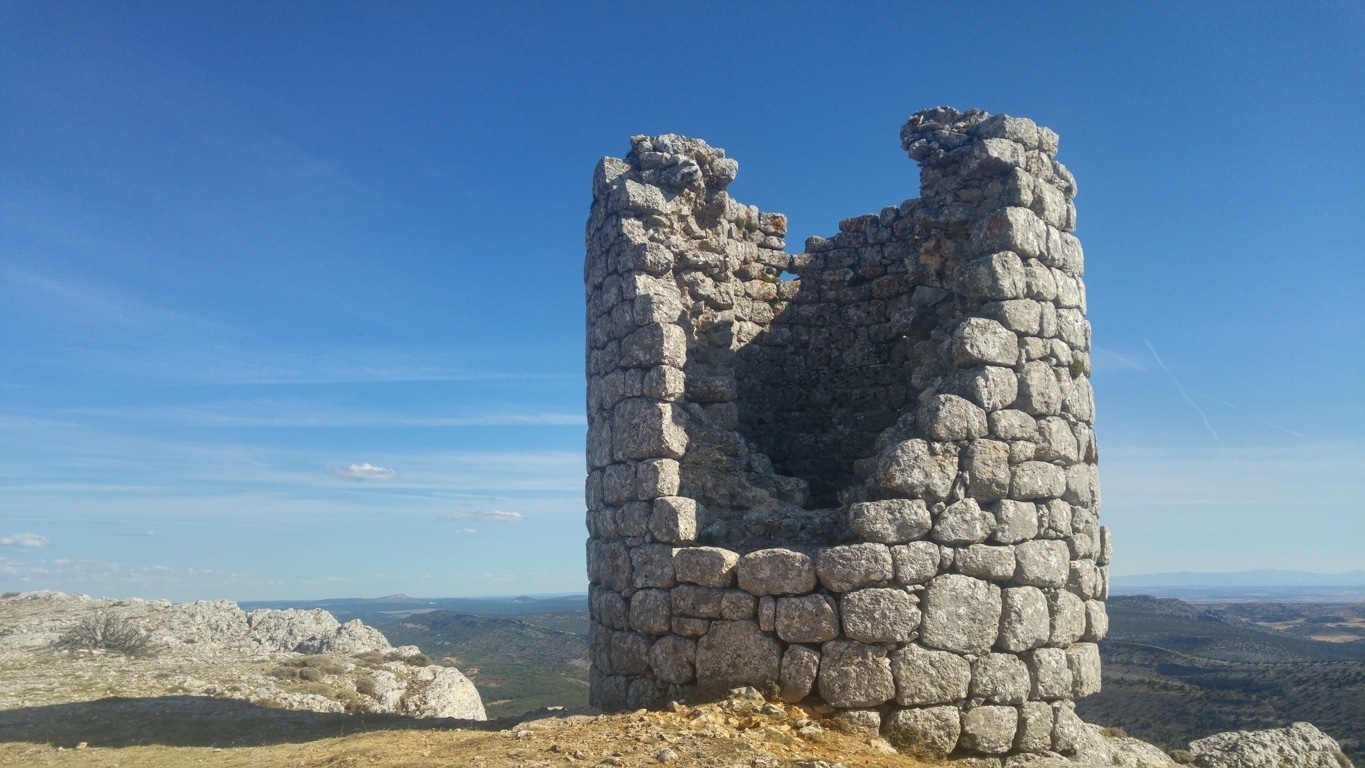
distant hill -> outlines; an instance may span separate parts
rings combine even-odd
[[[1117,576],[1111,577],[1111,586],[1127,588],[1149,586],[1222,587],[1365,587],[1365,569],[1329,574],[1293,570],[1257,569],[1231,572],[1202,572],[1186,571]]]
[[[1077,712],[1089,722],[1122,728],[1130,734],[1171,749],[1192,740],[1225,730],[1282,727],[1297,721],[1310,721],[1339,740],[1344,751],[1359,765],[1365,755],[1365,640],[1342,641],[1365,634],[1365,604],[1242,603],[1223,605],[1194,605],[1169,597],[1112,595],[1107,603],[1111,630],[1101,645],[1103,688],[1099,694],[1077,701]],[[1335,638],[1335,642],[1316,641],[1304,632]]]
[[[239,603],[246,611],[262,608],[286,609],[291,608],[305,610],[315,608],[327,610],[343,622],[357,617],[371,625],[387,622],[399,617],[426,611],[449,611],[485,615],[545,614],[562,611],[587,610],[587,595],[582,593],[566,595],[528,595],[504,597],[450,598],[416,598],[401,594],[375,598],[335,598],[306,601],[243,601]]]
[[[420,612],[376,626],[394,645],[417,645],[429,657],[455,665],[477,685],[490,717],[517,715],[542,706],[580,707],[587,705],[588,652],[587,633],[588,617],[586,609],[503,617],[446,611]]]

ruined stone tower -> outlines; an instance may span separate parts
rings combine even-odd
[[[591,591],[591,701],[606,711],[651,706],[686,696],[689,689],[753,685],[882,730],[889,738],[933,754],[1072,751],[1081,726],[1071,702],[1101,686],[1097,642],[1105,632],[1109,533],[1101,527],[1081,243],[1075,238],[1074,179],[1055,159],[1057,135],[1025,119],[938,107],[915,114],[901,130],[903,147],[921,166],[921,197],[842,222],[833,238],[811,237],[800,255],[784,253],[785,217],[739,204],[724,191],[739,167],[720,150],[681,136],[634,137],[626,159],[604,158],[595,171],[586,256],[588,414],[587,557]]]

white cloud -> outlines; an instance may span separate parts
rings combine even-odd
[[[477,529],[469,528],[463,528],[454,530],[455,535],[470,535],[477,534]]]
[[[358,481],[371,480],[387,480],[392,479],[398,475],[394,470],[376,466],[368,463],[352,464],[347,467],[332,467],[334,474],[340,478]]]
[[[524,520],[522,513],[493,510],[495,511],[455,511],[441,515],[439,519],[444,521],[457,520],[471,520],[483,522],[514,522]]]
[[[45,537],[30,533],[25,532],[6,537],[0,537],[0,546],[32,548],[38,548],[48,546],[49,540]]]

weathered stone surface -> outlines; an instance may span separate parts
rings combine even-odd
[[[1052,706],[1043,701],[1027,701],[1020,706],[1018,728],[1015,739],[1014,750],[1021,752],[1036,753],[1050,750],[1052,746],[1053,716]]]
[[[1349,764],[1336,741],[1309,723],[1299,722],[1287,728],[1272,729],[1259,731],[1238,731],[1222,733],[1192,742],[1189,751],[1195,756],[1195,764],[1201,768],[1348,768]]]
[[[849,507],[849,522],[853,531],[867,541],[889,544],[897,544],[922,538],[932,527],[932,518],[923,500],[890,499],[888,500],[854,503]]]
[[[687,582],[704,586],[720,588],[728,587],[734,582],[734,571],[741,558],[737,553],[717,547],[704,546],[681,548],[674,552],[674,564],[675,578],[679,581]]]
[[[930,647],[964,653],[980,654],[988,652],[997,639],[1002,608],[1001,589],[994,584],[962,575],[950,574],[938,576],[931,581],[925,591],[921,607],[923,614],[921,630],[921,642]]]
[[[995,517],[989,512],[982,510],[974,499],[967,498],[948,506],[935,521],[930,537],[940,544],[958,546],[979,543],[986,540],[994,531]]]
[[[834,600],[828,596],[816,594],[796,597],[779,597],[776,602],[775,628],[778,635],[784,641],[798,643],[817,643],[835,639],[839,636],[839,614]]]
[[[1085,604],[1079,597],[1065,590],[1059,590],[1049,594],[1049,609],[1051,616],[1051,629],[1049,645],[1065,648],[1078,641],[1085,632],[1086,626]]]
[[[1007,581],[1013,576],[1016,566],[1016,558],[1013,546],[994,546],[982,544],[974,544],[957,550],[954,557],[955,568],[961,574],[994,581]]]
[[[644,589],[636,592],[630,599],[630,624],[633,629],[644,634],[661,635],[669,632],[671,615],[669,591],[661,589]]]
[[[636,588],[669,588],[675,584],[673,564],[674,550],[671,546],[662,544],[653,544],[630,548],[630,559],[633,584]]]
[[[1015,707],[988,705],[975,707],[962,713],[962,729],[958,745],[964,749],[987,754],[1003,754],[1012,748],[1018,725],[1019,713]]]
[[[877,480],[883,487],[910,495],[930,500],[940,500],[947,496],[956,476],[958,464],[958,453],[943,446],[932,446],[922,439],[911,439],[893,445],[879,457],[877,468]]]
[[[1014,467],[1010,489],[1010,497],[1019,500],[1028,500],[1060,497],[1066,490],[1066,477],[1065,470],[1053,464],[1039,461],[1028,461]]]
[[[780,670],[780,691],[779,696],[784,702],[795,703],[800,701],[810,694],[815,684],[819,670],[820,660],[820,653],[808,647],[794,644],[788,647],[782,656]]]
[[[840,612],[844,634],[851,639],[869,643],[898,643],[905,642],[915,637],[919,627],[921,617],[919,609],[913,597],[903,589],[889,588],[870,588],[848,593],[840,597]]]
[[[643,398],[630,398],[619,403],[613,411],[611,427],[613,457],[620,461],[635,459],[664,458],[680,459],[686,450],[687,438],[681,415],[672,404]]]
[[[751,552],[740,559],[737,570],[739,587],[754,595],[774,595],[801,594],[813,590],[817,582],[815,563],[807,554],[779,547]]]
[[[1002,650],[1017,653],[1040,647],[1049,640],[1051,633],[1051,622],[1048,602],[1045,594],[1037,587],[1025,586],[1003,589],[1002,594],[1003,612],[996,647]]]
[[[967,296],[1001,299],[1009,299],[1025,295],[1026,277],[1022,261],[1014,252],[1002,251],[977,258],[961,265],[954,275],[955,286],[960,293]]]
[[[449,718],[479,720],[487,719],[479,694],[472,682],[456,669],[442,666],[433,665],[412,670],[413,689],[403,703],[403,713],[412,717],[427,718]]]
[[[695,677],[696,649],[697,644],[695,640],[674,635],[659,638],[651,647],[648,656],[649,662],[656,679],[662,682],[674,684],[686,684],[692,682]]]
[[[1006,366],[1014,365],[1018,356],[1018,338],[998,322],[984,318],[969,318],[955,329],[952,339],[952,351],[955,362],[961,365],[976,365],[980,364]]]
[[[1002,500],[994,505],[992,510],[996,518],[995,529],[990,539],[998,543],[1013,544],[1033,539],[1039,532],[1039,517],[1037,508],[1033,502],[1006,500]]]
[[[972,664],[972,676],[970,694],[973,701],[982,701],[989,704],[1005,704],[1020,705],[1028,698],[1031,686],[1031,679],[1027,666],[1017,655],[1006,653],[989,653],[979,657]]]
[[[890,655],[891,667],[897,690],[896,701],[903,706],[920,706],[961,702],[967,698],[971,676],[970,662],[954,653],[929,649],[911,642]]]
[[[1053,540],[1040,539],[1021,543],[1015,546],[1017,566],[1014,581],[1019,584],[1047,588],[1059,588],[1065,585],[1069,572],[1069,550],[1064,542]]]
[[[1108,627],[1108,619],[1105,604],[1102,600],[1089,600],[1085,602],[1086,620],[1086,630],[1080,639],[1086,642],[1097,643],[1106,637]]]
[[[831,547],[821,550],[816,559],[816,572],[820,583],[833,592],[846,592],[859,587],[889,581],[894,576],[894,566],[890,550],[886,545],[877,543],[865,543]]]
[[[1022,411],[1036,416],[1043,415],[1054,415],[1061,412],[1062,394],[1052,369],[1046,362],[1034,361],[1025,364],[1019,376],[1019,383],[1016,404]]]
[[[689,542],[695,538],[697,531],[697,522],[698,506],[695,500],[685,497],[670,496],[654,499],[649,524],[649,531],[659,541],[675,544]]]
[[[1013,404],[1017,396],[1018,378],[1011,369],[999,366],[985,366],[971,370],[971,374],[962,382],[962,389],[965,395],[988,412],[1000,410]]]
[[[883,735],[899,749],[908,753],[935,759],[944,759],[956,748],[961,732],[960,712],[954,705],[925,708],[899,709],[883,719]]]
[[[696,675],[698,684],[709,689],[727,690],[731,688],[745,686],[763,687],[778,680],[782,649],[776,639],[762,632],[754,621],[713,621],[710,630],[697,642]]]
[[[994,412],[989,415],[990,434],[994,437],[1001,440],[1019,440],[1034,441],[1037,437],[1037,423],[1034,417],[1020,410],[1011,409]]]
[[[932,542],[918,541],[891,547],[896,581],[902,584],[917,584],[927,582],[938,574],[941,557],[940,547]]]
[[[846,708],[877,706],[893,698],[897,693],[885,647],[848,641],[830,641],[822,646],[818,685],[821,697],[832,706]]]
[[[1057,648],[1039,648],[1021,656],[1030,670],[1031,686],[1030,698],[1037,700],[1052,700],[1071,697],[1072,679],[1065,651]]]
[[[636,497],[642,500],[649,500],[661,497],[674,496],[678,493],[680,481],[679,463],[672,459],[647,459],[635,465],[635,485]]]
[[[940,394],[931,398],[918,412],[918,423],[920,431],[932,440],[942,442],[969,440],[985,436],[988,430],[987,419],[985,411],[964,398],[949,394]]]
[[[1067,665],[1072,677],[1072,697],[1079,698],[1091,695],[1101,690],[1101,670],[1099,648],[1095,643],[1078,642],[1066,647]]]
[[[672,614],[702,618],[717,618],[721,616],[723,599],[725,594],[723,590],[692,585],[677,585],[669,591]]]
[[[755,614],[758,600],[755,596],[741,590],[726,590],[721,600],[721,618],[728,620],[737,620],[753,618]]]
[[[1011,449],[1008,443],[991,440],[977,440],[969,446],[963,454],[963,468],[968,474],[968,490],[972,497],[982,502],[1005,498],[1009,494],[1012,477],[1010,462]]]

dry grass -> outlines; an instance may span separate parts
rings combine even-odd
[[[800,761],[821,759],[858,768],[918,768],[925,763],[889,752],[881,740],[825,730],[815,738],[797,735],[795,726],[810,714],[792,706],[767,714],[735,708],[734,702],[680,708],[676,711],[602,716],[571,716],[520,723],[512,721],[485,724],[451,721],[422,721],[393,717],[356,717],[262,709],[234,711],[195,711],[196,702],[175,702],[169,697],[158,702],[116,701],[87,703],[111,707],[101,725],[98,711],[68,712],[66,727],[42,733],[11,728],[16,723],[0,723],[0,766],[55,766],[77,768],[219,766],[278,766],[282,768],[417,768],[599,765],[656,766],[658,753],[667,748],[677,753],[679,766],[792,765]],[[159,720],[135,717],[121,726],[107,720],[107,715],[127,717],[150,708],[163,710]],[[83,733],[87,746],[71,741]]]

